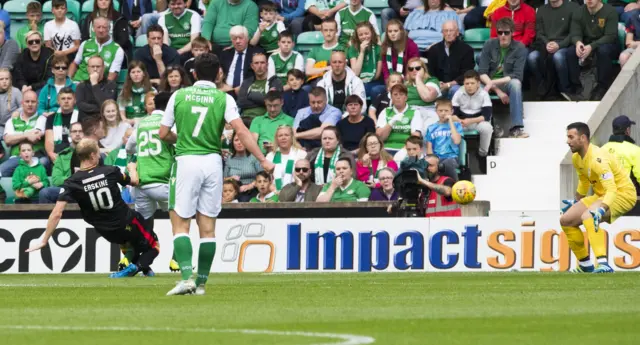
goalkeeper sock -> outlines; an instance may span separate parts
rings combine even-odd
[[[584,243],[584,236],[582,232],[579,227],[567,226],[562,226],[562,228],[565,233],[567,237],[568,243],[570,248],[576,257],[581,263],[585,258],[588,259],[589,257],[589,252],[587,248]]]
[[[593,218],[590,217],[583,221],[583,225],[585,226],[589,240],[590,245],[596,258],[607,258],[607,250],[605,242],[605,231],[601,228],[596,232],[595,224]]]
[[[216,248],[216,238],[202,238],[200,243],[198,260],[196,286],[206,284],[208,278],[215,254]]]
[[[180,267],[182,280],[187,280],[191,279],[193,271],[192,261],[193,251],[191,242],[190,238],[188,234],[178,234],[174,236],[174,253],[176,257],[178,263]]]

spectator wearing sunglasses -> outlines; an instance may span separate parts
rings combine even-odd
[[[50,59],[49,64],[51,71],[51,76],[47,79],[45,84],[40,91],[38,99],[38,113],[45,116],[51,115],[57,111],[59,107],[58,98],[58,92],[65,87],[70,87],[75,93],[76,86],[67,74],[69,63],[68,59],[66,55],[55,55]]]
[[[496,25],[499,20],[503,18],[510,18],[514,23],[514,30],[512,30],[512,36],[513,40],[523,43],[527,48],[531,45],[535,39],[536,35],[536,11],[530,6],[526,4],[521,0],[507,0],[506,4],[502,7],[498,8],[491,16],[492,25],[491,26],[491,38],[497,38],[498,34]]]
[[[311,179],[311,169],[309,160],[305,159],[300,159],[295,162],[294,171],[294,181],[284,186],[280,192],[279,197],[279,202],[314,202],[317,198],[322,189],[322,185],[315,184]]]
[[[522,83],[525,65],[528,52],[527,48],[520,42],[513,40],[512,36],[515,26],[512,18],[502,18],[496,24],[496,31],[499,36],[486,42],[483,47],[479,63],[478,72],[487,92],[495,92],[503,104],[509,104],[511,121],[510,136],[514,138],[527,138],[528,134],[524,131],[523,116]]]
[[[52,76],[51,69],[47,68],[54,51],[42,45],[43,42],[41,33],[37,31],[31,31],[26,34],[25,40],[27,47],[22,52],[16,61],[13,74],[14,80],[14,85],[24,93],[29,90],[38,91],[46,84],[48,79]]]

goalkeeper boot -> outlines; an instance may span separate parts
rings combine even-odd
[[[118,271],[121,271],[125,269],[130,263],[127,257],[123,257],[120,261],[118,265]]]
[[[126,268],[120,271],[112,273],[109,278],[123,278],[135,276],[135,275],[138,271],[138,267],[134,264],[129,264]]]
[[[614,270],[610,267],[608,263],[599,263],[598,265],[593,272],[594,273],[614,273]]]
[[[167,296],[178,295],[188,295],[192,294],[196,291],[196,287],[195,282],[191,279],[187,279],[189,280],[182,280],[178,282],[177,283],[175,287],[166,294]]]
[[[172,259],[170,262],[169,267],[171,272],[179,272],[180,270],[179,264],[174,260]]]
[[[575,269],[570,272],[575,273],[593,273],[594,271],[594,266],[592,265],[588,266],[584,266],[578,265]]]

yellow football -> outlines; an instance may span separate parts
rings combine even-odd
[[[457,181],[452,188],[452,198],[456,203],[461,204],[468,204],[474,201],[476,194],[476,190],[474,185],[472,182],[465,180]]]

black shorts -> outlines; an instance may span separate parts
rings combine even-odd
[[[149,229],[143,217],[137,212],[135,212],[135,216],[130,223],[123,228],[116,230],[110,230],[96,229],[97,232],[108,241],[112,243],[122,244],[129,243],[139,252],[143,252],[153,248],[159,249],[157,237],[153,231]]]

